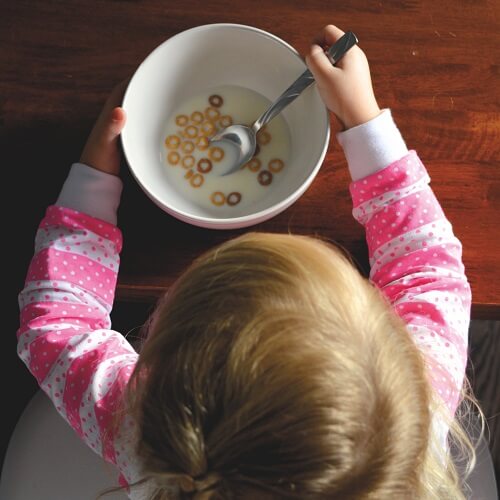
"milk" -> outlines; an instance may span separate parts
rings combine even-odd
[[[161,147],[161,158],[168,181],[183,197],[190,200],[206,211],[207,216],[232,217],[251,212],[252,205],[263,198],[269,196],[286,173],[290,150],[290,134],[286,123],[282,116],[278,115],[265,127],[265,133],[270,135],[269,144],[260,144],[260,152],[256,157],[262,163],[257,171],[252,171],[247,167],[225,176],[221,176],[238,158],[236,147],[222,141],[213,144],[223,150],[224,157],[219,161],[211,160],[212,168],[208,173],[201,173],[197,168],[198,162],[204,158],[209,158],[208,149],[201,151],[197,147],[191,152],[183,152],[181,146],[168,148],[164,143]],[[210,106],[209,97],[214,95],[221,96],[223,100],[222,106],[215,108],[222,116],[230,116],[235,124],[251,125],[271,104],[269,100],[252,90],[237,86],[222,86],[208,89],[202,93],[194,96],[179,105],[170,116],[164,130],[164,138],[175,136],[182,142],[195,142],[202,133],[199,124],[192,121],[192,114],[196,111],[203,113]],[[266,186],[259,183],[259,173],[264,183],[270,176],[260,172],[270,170],[269,161],[280,159],[285,165],[280,171],[275,167],[279,163],[273,162],[272,182]],[[181,159],[189,155],[194,157],[194,165],[190,167],[192,159],[184,159],[188,166],[182,166],[181,161],[176,165],[171,165],[167,158],[170,152],[177,152]],[[176,118],[182,115],[189,117],[189,124],[182,126],[176,123]],[[194,125],[198,130],[196,137],[186,137],[189,125]],[[223,127],[218,120],[213,121],[216,130],[207,135],[208,139]],[[200,187],[193,187],[190,181],[197,185],[201,183]],[[195,129],[190,129],[188,133],[193,134]],[[171,141],[170,146],[177,141]]]

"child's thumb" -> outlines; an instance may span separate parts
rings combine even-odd
[[[126,120],[126,115],[124,110],[120,107],[115,107],[109,115],[107,124],[106,125],[105,136],[106,140],[111,141],[117,137],[121,132],[125,124]]]

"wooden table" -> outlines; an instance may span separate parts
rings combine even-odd
[[[32,251],[33,234],[47,204],[54,201],[71,163],[77,159],[92,124],[110,88],[130,74],[150,51],[173,34],[197,25],[220,22],[245,23],[273,33],[303,53],[316,31],[329,22],[355,32],[370,61],[375,92],[381,107],[390,107],[409,147],[417,150],[430,172],[432,186],[464,248],[463,258],[473,292],[473,317],[500,318],[500,237],[498,227],[500,219],[500,160],[499,89],[500,5],[499,1],[411,0],[326,2],[317,0],[256,2],[251,0],[215,1],[37,1],[3,1],[0,18],[0,105],[3,172],[9,176],[3,185],[16,199],[5,220],[12,239],[7,252],[18,274],[8,282],[9,290],[20,289]],[[152,300],[164,291],[194,257],[215,244],[247,230],[320,234],[336,241],[351,251],[366,273],[369,267],[363,229],[352,217],[346,163],[334,134],[322,169],[308,191],[287,211],[264,223],[241,231],[215,231],[189,226],[168,216],[149,201],[124,167],[125,190],[119,218],[125,241],[117,298],[125,300]]]

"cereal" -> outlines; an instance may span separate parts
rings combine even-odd
[[[261,185],[266,186],[270,184],[271,184],[273,178],[273,174],[266,170],[262,170],[258,175],[258,181]]]
[[[233,206],[237,205],[241,200],[242,197],[240,193],[238,192],[231,192],[227,197],[226,201],[228,205]]]
[[[211,122],[209,121],[205,121],[201,126],[200,131],[200,135],[209,136],[213,135],[216,131],[215,125]]]
[[[211,160],[216,161],[221,161],[224,157],[224,150],[219,147],[215,146],[210,148],[209,151],[208,155]]]
[[[220,114],[219,110],[213,107],[207,107],[205,111],[205,116],[208,120],[213,121],[217,120],[219,118]]]
[[[183,141],[181,145],[181,150],[186,153],[191,153],[194,151],[195,147],[194,143],[191,141]]]
[[[180,157],[179,153],[175,151],[170,151],[167,156],[168,162],[172,165],[176,165],[179,163]]]
[[[188,124],[189,118],[185,115],[177,115],[175,121],[178,126],[184,126]]]
[[[227,115],[224,115],[220,117],[219,121],[219,125],[224,128],[228,127],[233,124],[233,121],[231,116]]]
[[[280,159],[276,158],[269,161],[268,166],[269,171],[273,172],[274,173],[280,172],[284,167],[284,162]]]
[[[205,136],[200,136],[195,140],[197,148],[202,151],[207,149],[209,145],[209,141],[207,137]]]
[[[220,206],[224,205],[225,201],[226,201],[225,196],[222,192],[218,191],[217,192],[213,192],[211,196],[210,197],[211,202],[215,205]]]
[[[203,158],[198,161],[197,165],[197,169],[200,173],[204,173],[205,174],[211,171],[212,169],[212,162],[207,158]]]
[[[214,94],[209,97],[208,100],[211,106],[216,107],[216,108],[221,107],[223,103],[223,99],[220,95]]]
[[[239,170],[230,176],[220,176],[237,158],[237,151],[223,143],[211,142],[214,135],[235,124],[243,124],[251,128],[255,120],[255,110],[265,107],[267,100],[250,90],[234,86],[225,86],[213,90],[209,93],[201,93],[180,104],[170,117],[164,134],[161,154],[165,165],[169,183],[191,202],[195,203],[210,213],[216,212],[224,216],[229,216],[240,210],[244,206],[249,206],[268,195],[270,190],[266,186],[278,184],[288,165],[289,141],[283,117],[279,117],[271,124],[261,127],[256,137],[255,148],[251,159]]]
[[[189,125],[185,130],[185,133],[187,137],[192,138],[196,137],[198,134],[198,129],[197,127],[193,125]]]
[[[182,166],[187,169],[193,167],[195,163],[195,159],[194,156],[190,155],[187,155],[183,157],[181,161]]]
[[[261,161],[257,158],[254,157],[248,162],[243,166],[246,167],[251,171],[254,172],[258,172],[260,169],[261,165]]]
[[[197,124],[199,124],[203,122],[204,118],[203,114],[199,111],[194,111],[191,115],[191,121]]]
[[[180,139],[178,136],[174,135],[168,135],[165,141],[165,145],[170,149],[176,149],[179,147],[180,143]]]
[[[198,188],[202,185],[204,181],[204,177],[200,174],[199,173],[195,173],[192,177],[190,177],[189,181],[192,187],[197,188]]]
[[[271,135],[266,131],[261,129],[257,134],[257,140],[258,144],[263,145],[267,144],[269,143],[271,139]]]

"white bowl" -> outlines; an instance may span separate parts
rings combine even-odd
[[[132,174],[145,192],[156,204],[173,216],[188,223],[206,228],[225,229],[241,228],[262,222],[282,212],[300,197],[310,185],[320,168],[327,150],[330,132],[328,112],[314,84],[309,88],[282,112],[290,132],[291,151],[286,174],[268,195],[254,204],[247,214],[230,218],[219,218],[186,199],[167,182],[166,171],[160,153],[164,138],[165,123],[175,108],[185,100],[208,88],[224,85],[237,85],[251,89],[273,101],[307,68],[297,51],[281,39],[265,31],[249,26],[234,24],[211,24],[197,27],[181,32],[158,46],[141,64],[131,79],[124,97],[123,106],[127,114],[127,122],[122,134],[123,149]]]

